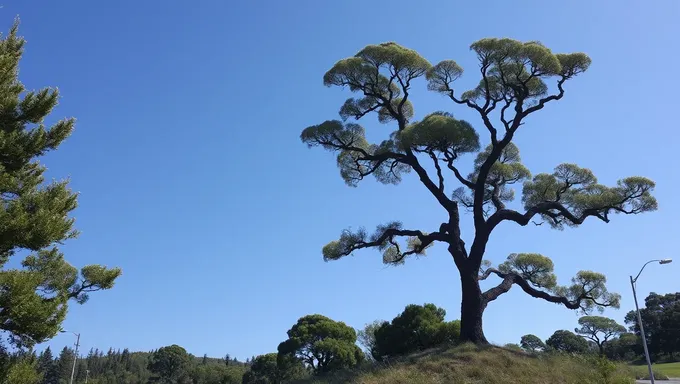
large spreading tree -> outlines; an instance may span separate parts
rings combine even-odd
[[[56,89],[46,88],[36,91],[26,90],[18,78],[18,66],[23,52],[24,40],[17,35],[18,23],[15,23],[8,34],[0,39],[0,291],[0,329],[15,346],[30,346],[53,337],[59,330],[67,311],[69,300],[85,303],[89,292],[111,288],[121,272],[118,268],[109,269],[100,265],[87,265],[79,271],[68,263],[56,246],[77,236],[71,212],[77,207],[77,194],[69,189],[67,180],[48,182],[44,180],[45,166],[39,162],[39,158],[58,147],[72,133],[75,121],[71,118],[60,120],[48,127],[44,123],[58,102],[59,94]],[[27,254],[19,268],[6,266],[11,257]]]
[[[579,225],[590,218],[608,222],[615,213],[635,214],[656,209],[657,203],[651,192],[655,184],[645,177],[626,177],[612,187],[599,184],[591,170],[572,164],[559,164],[552,173],[531,174],[520,162],[519,148],[512,142],[532,115],[564,97],[566,83],[589,68],[591,61],[585,53],[555,54],[538,42],[521,42],[509,39],[488,38],[472,43],[471,48],[479,58],[481,79],[474,89],[459,93],[454,85],[464,71],[455,61],[447,59],[433,66],[416,52],[394,43],[367,46],[354,56],[337,62],[324,76],[324,85],[346,87],[360,96],[346,100],[340,111],[341,120],[330,120],[303,130],[301,140],[311,147],[319,146],[336,153],[341,176],[352,187],[371,174],[381,183],[398,184],[404,174],[412,171],[446,214],[447,219],[426,230],[406,228],[399,220],[379,225],[371,235],[364,229],[343,231],[339,239],[323,247],[324,260],[336,260],[364,248],[378,248],[386,264],[401,264],[408,256],[423,254],[433,243],[444,243],[459,271],[462,288],[461,339],[486,344],[481,319],[487,304],[517,285],[529,295],[574,309],[590,310],[619,304],[619,296],[607,291],[605,275],[589,271],[578,272],[569,286],[557,286],[551,259],[538,254],[514,254],[496,269],[484,262],[486,246],[495,228],[507,222],[523,226],[541,220],[556,229]],[[422,78],[426,79],[428,89],[444,95],[455,105],[469,108],[478,114],[489,144],[482,149],[478,132],[469,123],[446,112],[433,112],[416,121],[411,96],[412,87]],[[358,120],[373,112],[380,122],[392,124],[396,129],[381,143],[368,143],[363,126],[348,119]],[[475,237],[469,245],[464,242],[460,228],[461,210],[471,210]],[[476,153],[471,174],[465,176],[459,165],[460,156]],[[479,281],[492,275],[500,278],[500,284],[483,292]],[[522,185],[522,210],[510,208],[517,185]]]

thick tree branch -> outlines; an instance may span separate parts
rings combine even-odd
[[[443,193],[445,189],[444,184],[444,179],[441,168],[439,164],[439,161],[437,157],[434,153],[433,151],[428,151],[428,153],[431,159],[432,159],[437,172],[438,180],[439,180],[438,189]]]
[[[559,91],[558,94],[548,96],[539,100],[537,104],[527,109],[522,112],[522,117],[525,117],[532,113],[537,111],[541,109],[549,102],[559,100],[564,96],[564,92],[563,85],[569,78],[568,76],[562,76],[562,78],[558,81],[557,86]]]
[[[471,189],[475,189],[475,184],[462,176],[458,169],[454,166],[454,162],[457,157],[451,153],[447,151],[448,152],[444,152],[444,156],[447,163],[447,167],[453,172],[455,176],[458,180],[460,182],[467,187]]]
[[[610,306],[609,303],[599,303],[596,298],[590,295],[591,291],[585,291],[578,297],[571,300],[565,296],[553,295],[547,292],[534,288],[531,283],[515,272],[504,273],[494,268],[489,268],[478,278],[483,281],[492,273],[503,279],[499,285],[490,289],[483,293],[483,298],[486,302],[490,302],[496,299],[501,295],[507,292],[511,289],[513,284],[519,285],[523,291],[533,297],[538,298],[554,303],[561,304],[570,309],[578,309],[582,307],[582,301],[589,300],[599,306]]]

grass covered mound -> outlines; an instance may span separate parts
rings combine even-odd
[[[478,384],[505,383],[538,384],[633,384],[635,375],[627,367],[594,357],[588,357],[551,354],[531,355],[494,346],[480,347],[470,344],[466,344],[448,349],[436,349],[413,355],[391,363],[369,366],[353,371],[346,371],[308,379],[298,383],[353,383],[372,384],[427,383]]]

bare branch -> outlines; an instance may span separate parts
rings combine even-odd
[[[448,152],[444,152],[445,159],[447,163],[447,167],[453,172],[456,177],[462,184],[471,189],[475,189],[475,184],[463,177],[459,170],[455,167],[453,163],[456,158],[454,155],[447,151]]]
[[[432,159],[437,172],[439,183],[439,187],[438,187],[441,192],[444,192],[445,187],[444,186],[444,177],[443,177],[441,168],[439,164],[439,161],[437,157],[434,153],[433,151],[428,151],[428,153],[431,159]]]

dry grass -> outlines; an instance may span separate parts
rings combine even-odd
[[[324,384],[345,383],[370,384],[483,384],[506,383],[537,384],[634,384],[634,374],[626,368],[609,363],[596,363],[597,359],[556,355],[532,356],[524,353],[491,346],[482,348],[472,345],[463,345],[449,349],[434,350],[405,358],[398,362],[378,367],[367,366],[362,369],[351,372],[342,372],[324,377],[318,377],[302,382]]]

